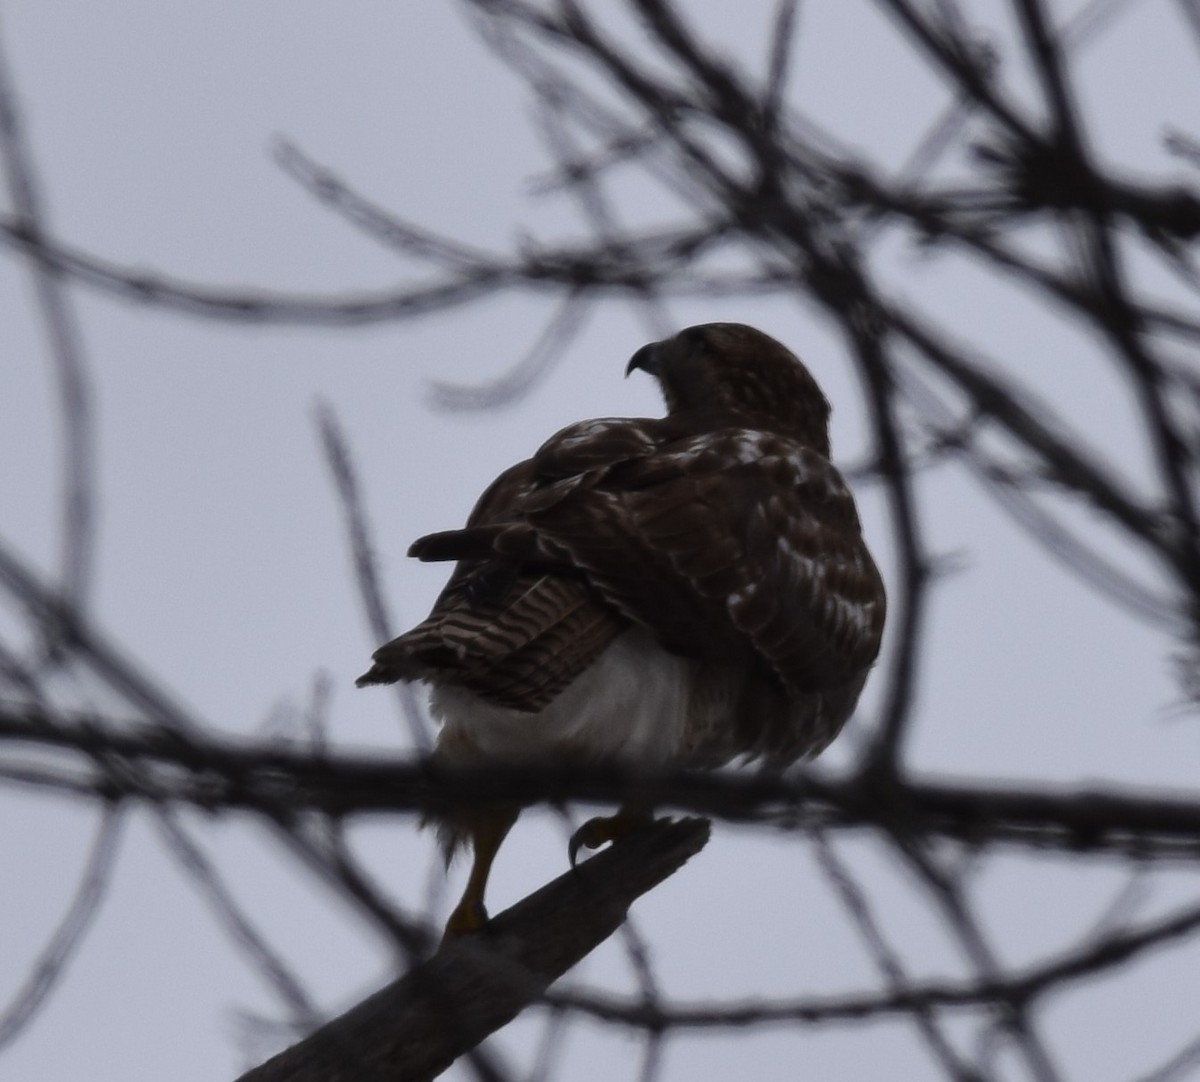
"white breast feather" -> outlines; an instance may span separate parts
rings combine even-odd
[[[653,766],[684,758],[689,742],[689,723],[694,738],[698,721],[703,731],[715,719],[698,717],[691,706],[701,706],[701,713],[728,709],[728,703],[689,703],[696,663],[666,652],[644,628],[631,628],[611,643],[598,659],[540,712],[531,714],[492,704],[464,688],[445,685],[433,687],[430,699],[431,714],[442,723],[437,752],[443,760],[467,765],[478,762],[526,763],[544,758],[590,762],[618,759]]]

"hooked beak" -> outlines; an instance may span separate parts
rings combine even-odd
[[[652,343],[642,347],[634,353],[627,365],[625,372],[627,378],[635,369],[640,369],[655,377],[660,374],[661,362],[659,355],[659,343]]]

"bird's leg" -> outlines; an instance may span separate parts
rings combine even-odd
[[[582,824],[571,836],[568,849],[570,863],[574,867],[580,847],[596,849],[608,842],[618,842],[636,833],[653,822],[653,818],[643,805],[628,803],[621,806],[614,815],[591,818]]]
[[[487,882],[493,862],[502,842],[518,817],[519,808],[503,806],[482,811],[472,824],[469,832],[473,851],[472,865],[462,897],[447,921],[443,939],[478,931],[486,925],[488,917],[484,902]]]

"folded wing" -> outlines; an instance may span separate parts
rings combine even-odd
[[[588,421],[559,432],[532,458],[505,472],[482,496],[465,529],[432,535],[413,544],[413,554],[425,559],[456,559],[460,563],[426,622],[380,649],[363,683],[430,677],[458,683],[499,704],[530,712],[542,709],[632,622],[649,628],[669,651],[698,659],[745,662],[773,675],[787,692],[802,694],[832,689],[859,675],[877,654],[885,606],[878,574],[864,545],[852,498],[835,468],[821,454],[775,434],[733,427],[688,436],[672,430],[669,419]]]

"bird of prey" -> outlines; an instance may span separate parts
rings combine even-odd
[[[853,497],[830,459],[827,400],[805,365],[778,341],[745,324],[711,322],[638,349],[627,365],[657,379],[668,409],[664,418],[602,418],[571,424],[496,479],[480,497],[464,528],[421,537],[410,548],[411,557],[458,563],[427,619],[377,650],[359,685],[421,680],[430,687],[430,710],[441,726],[434,756],[445,764],[613,763],[714,768],[741,759],[781,767],[824,750],[851,715],[879,649],[886,608],[884,585],[864,541]],[[447,926],[447,934],[470,932],[485,924],[484,892],[493,857],[520,811],[516,806],[491,806],[452,815],[438,823],[447,858],[469,841],[474,857],[466,889]],[[618,839],[645,822],[648,809],[625,806],[614,815],[590,820],[573,837],[570,852]]]

